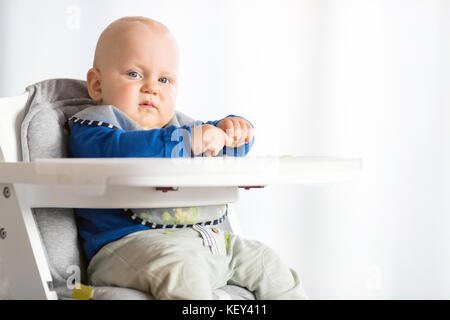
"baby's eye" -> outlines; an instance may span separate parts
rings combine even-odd
[[[133,78],[138,78],[139,76],[140,75],[136,72],[129,72],[128,75]]]
[[[158,80],[163,83],[168,83],[169,81],[167,78],[163,77]]]

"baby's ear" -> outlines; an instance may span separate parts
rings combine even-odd
[[[101,102],[102,100],[101,79],[101,75],[98,69],[94,68],[90,68],[87,74],[87,86],[90,97],[97,102]]]

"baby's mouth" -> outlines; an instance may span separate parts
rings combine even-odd
[[[157,107],[153,104],[153,103],[149,101],[146,101],[138,105],[142,108],[145,109],[152,109]]]

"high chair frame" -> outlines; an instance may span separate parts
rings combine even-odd
[[[357,178],[361,168],[361,159],[318,158],[283,156],[268,157],[167,159],[156,158],[94,159],[40,159],[30,162],[21,162],[20,124],[23,120],[28,93],[19,96],[0,99],[0,266],[4,268],[9,284],[10,293],[13,299],[59,299],[52,286],[52,278],[31,208],[139,208],[223,204],[237,201],[240,188],[248,189],[276,184],[307,184],[339,182]],[[229,212],[228,217],[232,229],[237,230],[233,214]]]

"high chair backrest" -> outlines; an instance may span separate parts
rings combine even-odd
[[[0,98],[0,161],[14,162],[22,160],[21,139],[20,140],[21,130],[21,125],[24,117],[26,104],[28,98],[29,92],[27,91],[21,95],[13,97]]]

